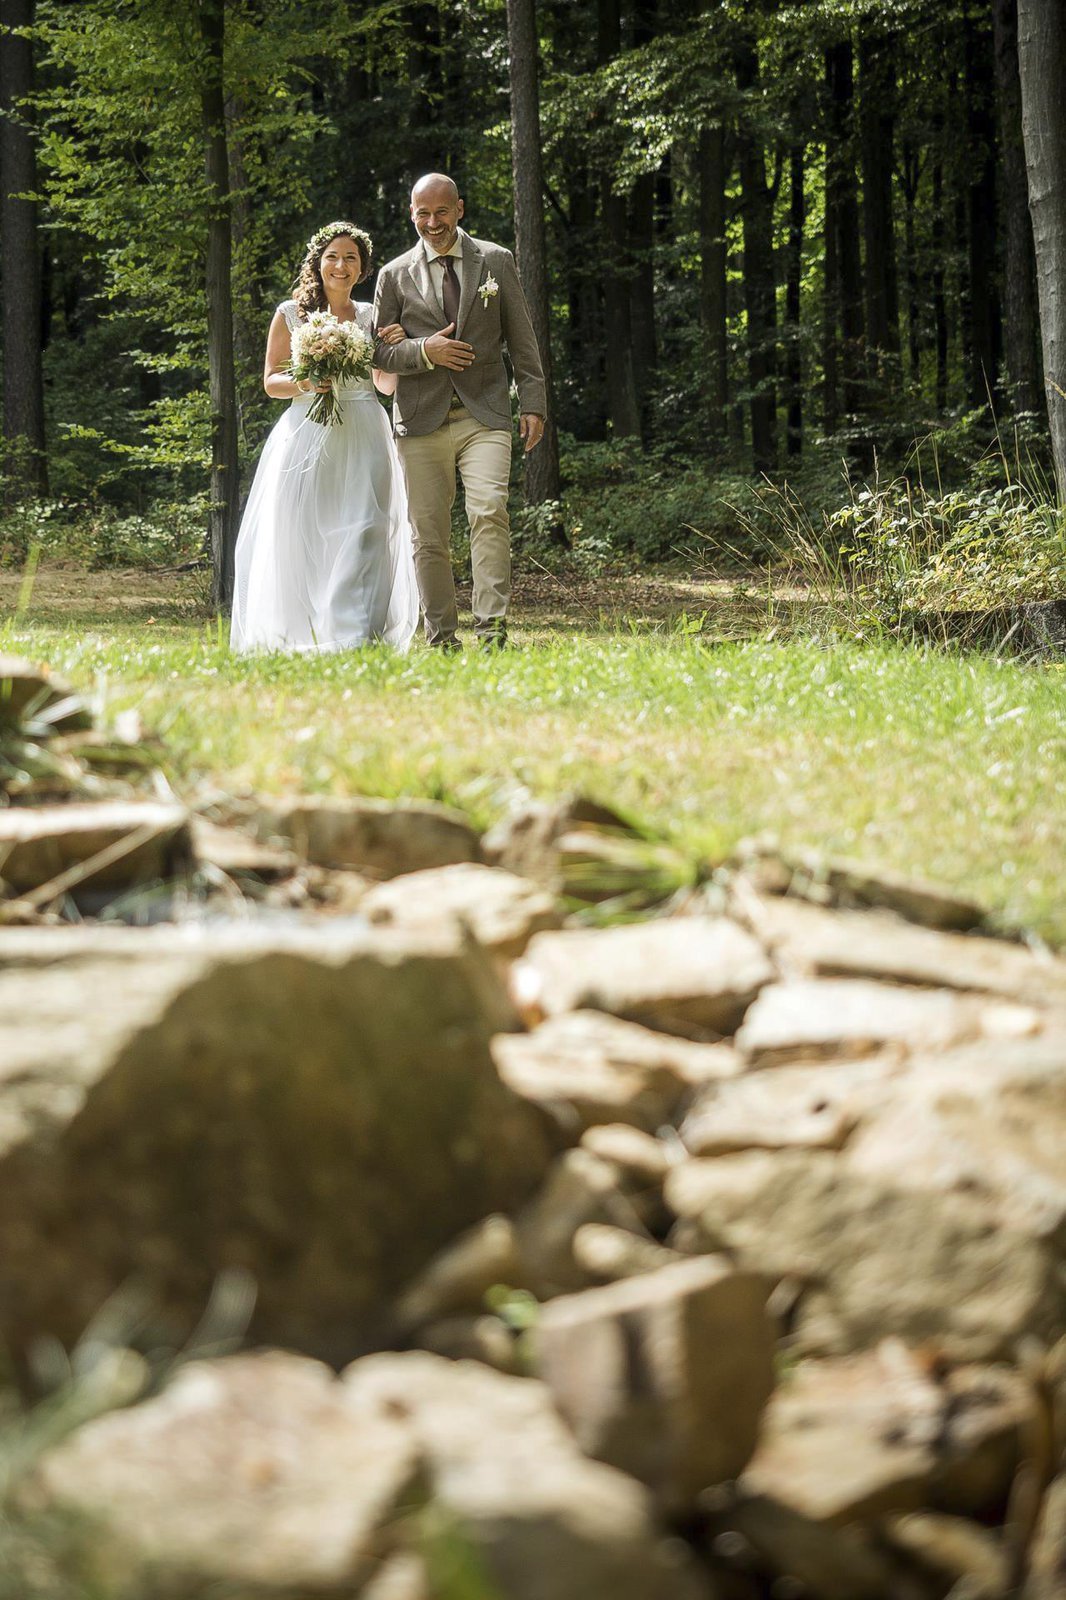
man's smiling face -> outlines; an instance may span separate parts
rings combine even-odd
[[[418,233],[436,253],[444,253],[451,249],[457,238],[459,222],[464,213],[463,201],[458,196],[453,185],[441,181],[418,184],[412,195],[411,216]]]

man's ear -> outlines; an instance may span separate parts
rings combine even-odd
[[[461,197],[457,202],[457,215],[458,219],[462,219],[464,215],[464,203]]]

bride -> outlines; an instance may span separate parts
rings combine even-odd
[[[404,480],[385,413],[375,397],[374,384],[385,394],[395,387],[396,377],[376,371],[337,390],[341,422],[327,427],[306,419],[316,391],[308,381],[297,383],[286,373],[292,328],[314,310],[328,310],[340,320],[353,320],[370,335],[372,306],[354,300],[355,287],[370,274],[371,243],[366,234],[348,222],[332,222],[312,236],[292,297],[279,305],[269,328],[263,387],[273,399],[292,401],[269,435],[254,478],[237,541],[231,644],[235,650],[271,649],[312,652],[345,649],[379,639],[406,650],[417,625],[419,608]],[[390,343],[403,337],[402,328],[379,330]]]

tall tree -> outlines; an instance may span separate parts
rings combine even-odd
[[[511,140],[517,260],[544,366],[548,397],[548,410],[542,442],[525,457],[525,494],[531,505],[560,500],[560,480],[550,335],[550,308],[545,243],[535,0],[506,0],[510,62]]]
[[[964,84],[968,131],[966,200],[967,206],[967,261],[969,354],[968,391],[971,405],[982,406],[997,386],[1001,330],[1001,322],[996,277],[996,148],[994,63],[991,37],[986,18],[965,10],[963,24],[965,60]]]
[[[630,283],[634,268],[630,245],[628,206],[625,194],[619,191],[615,175],[608,166],[601,178],[601,205],[607,255],[603,276],[606,335],[606,368],[608,416],[615,435],[619,437],[640,437],[641,429],[633,349]],[[601,66],[613,61],[621,51],[621,0],[598,0],[598,61]]]
[[[765,147],[754,109],[760,77],[758,50],[753,32],[745,31],[736,44],[736,85],[748,101],[741,112],[737,143],[742,199],[744,294],[747,320],[748,369],[752,434],[752,459],[755,472],[770,472],[777,464],[776,323],[776,286],[773,232],[773,194],[767,182]]]
[[[1066,102],[1061,89],[1066,80],[1066,11],[1059,0],[1018,0],[1018,39],[1024,139],[1036,261],[1045,377],[1058,501],[1066,506]]]
[[[200,81],[200,99],[208,199],[205,276],[211,423],[210,528],[214,602],[221,607],[229,606],[233,590],[233,567],[239,512],[239,468],[232,301],[232,222],[225,110],[225,44],[226,0],[199,0],[199,23],[203,52]]]
[[[2,272],[2,309],[4,364],[3,425],[8,493],[18,498],[22,492],[41,493],[47,489],[42,369],[42,306],[41,257],[37,222],[35,149],[25,118],[25,105],[34,88],[33,47],[30,34],[34,21],[34,0],[0,0],[0,231],[3,241]]]
[[[894,44],[866,34],[859,45],[860,83],[861,160],[863,183],[863,233],[865,249],[865,277],[866,341],[883,380],[893,366],[884,359],[899,354],[899,311],[893,199],[895,100]]]
[[[699,135],[698,152],[700,276],[700,311],[705,346],[704,379],[704,404],[712,452],[720,453],[724,446],[725,413],[728,400],[726,189],[727,175],[725,130],[721,120],[702,128]]]
[[[806,215],[805,176],[805,149],[802,142],[795,142],[790,150],[790,188],[786,277],[786,307],[787,341],[785,354],[787,399],[786,448],[789,456],[800,455],[803,445],[803,366],[801,304],[804,235]]]
[[[863,287],[860,236],[860,215],[855,163],[854,117],[854,51],[849,38],[832,45],[826,53],[826,68],[829,97],[829,140],[827,144],[826,209],[835,229],[834,250],[839,299],[841,368],[844,411],[853,417],[861,411],[866,393]]]
[[[1004,223],[1002,270],[1005,359],[1013,409],[1033,413],[1040,407],[1039,329],[1032,227],[1028,206],[1028,189],[1022,133],[1021,92],[1018,61],[1017,0],[994,0],[995,50],[1002,175],[1000,212]]]

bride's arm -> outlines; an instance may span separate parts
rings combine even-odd
[[[378,391],[384,395],[394,395],[398,381],[398,375],[375,366],[373,370],[373,381]],[[377,329],[377,342],[386,346],[393,346],[406,339],[406,332],[399,323],[392,323]]]
[[[389,396],[394,394],[398,383],[398,374],[386,372],[376,367],[373,370],[373,381],[379,393]]]
[[[269,330],[263,376],[263,388],[270,397],[280,400],[290,399],[299,394],[310,394],[315,387],[307,379],[298,384],[284,370],[291,357],[291,340],[289,327],[281,310],[275,312]]]

